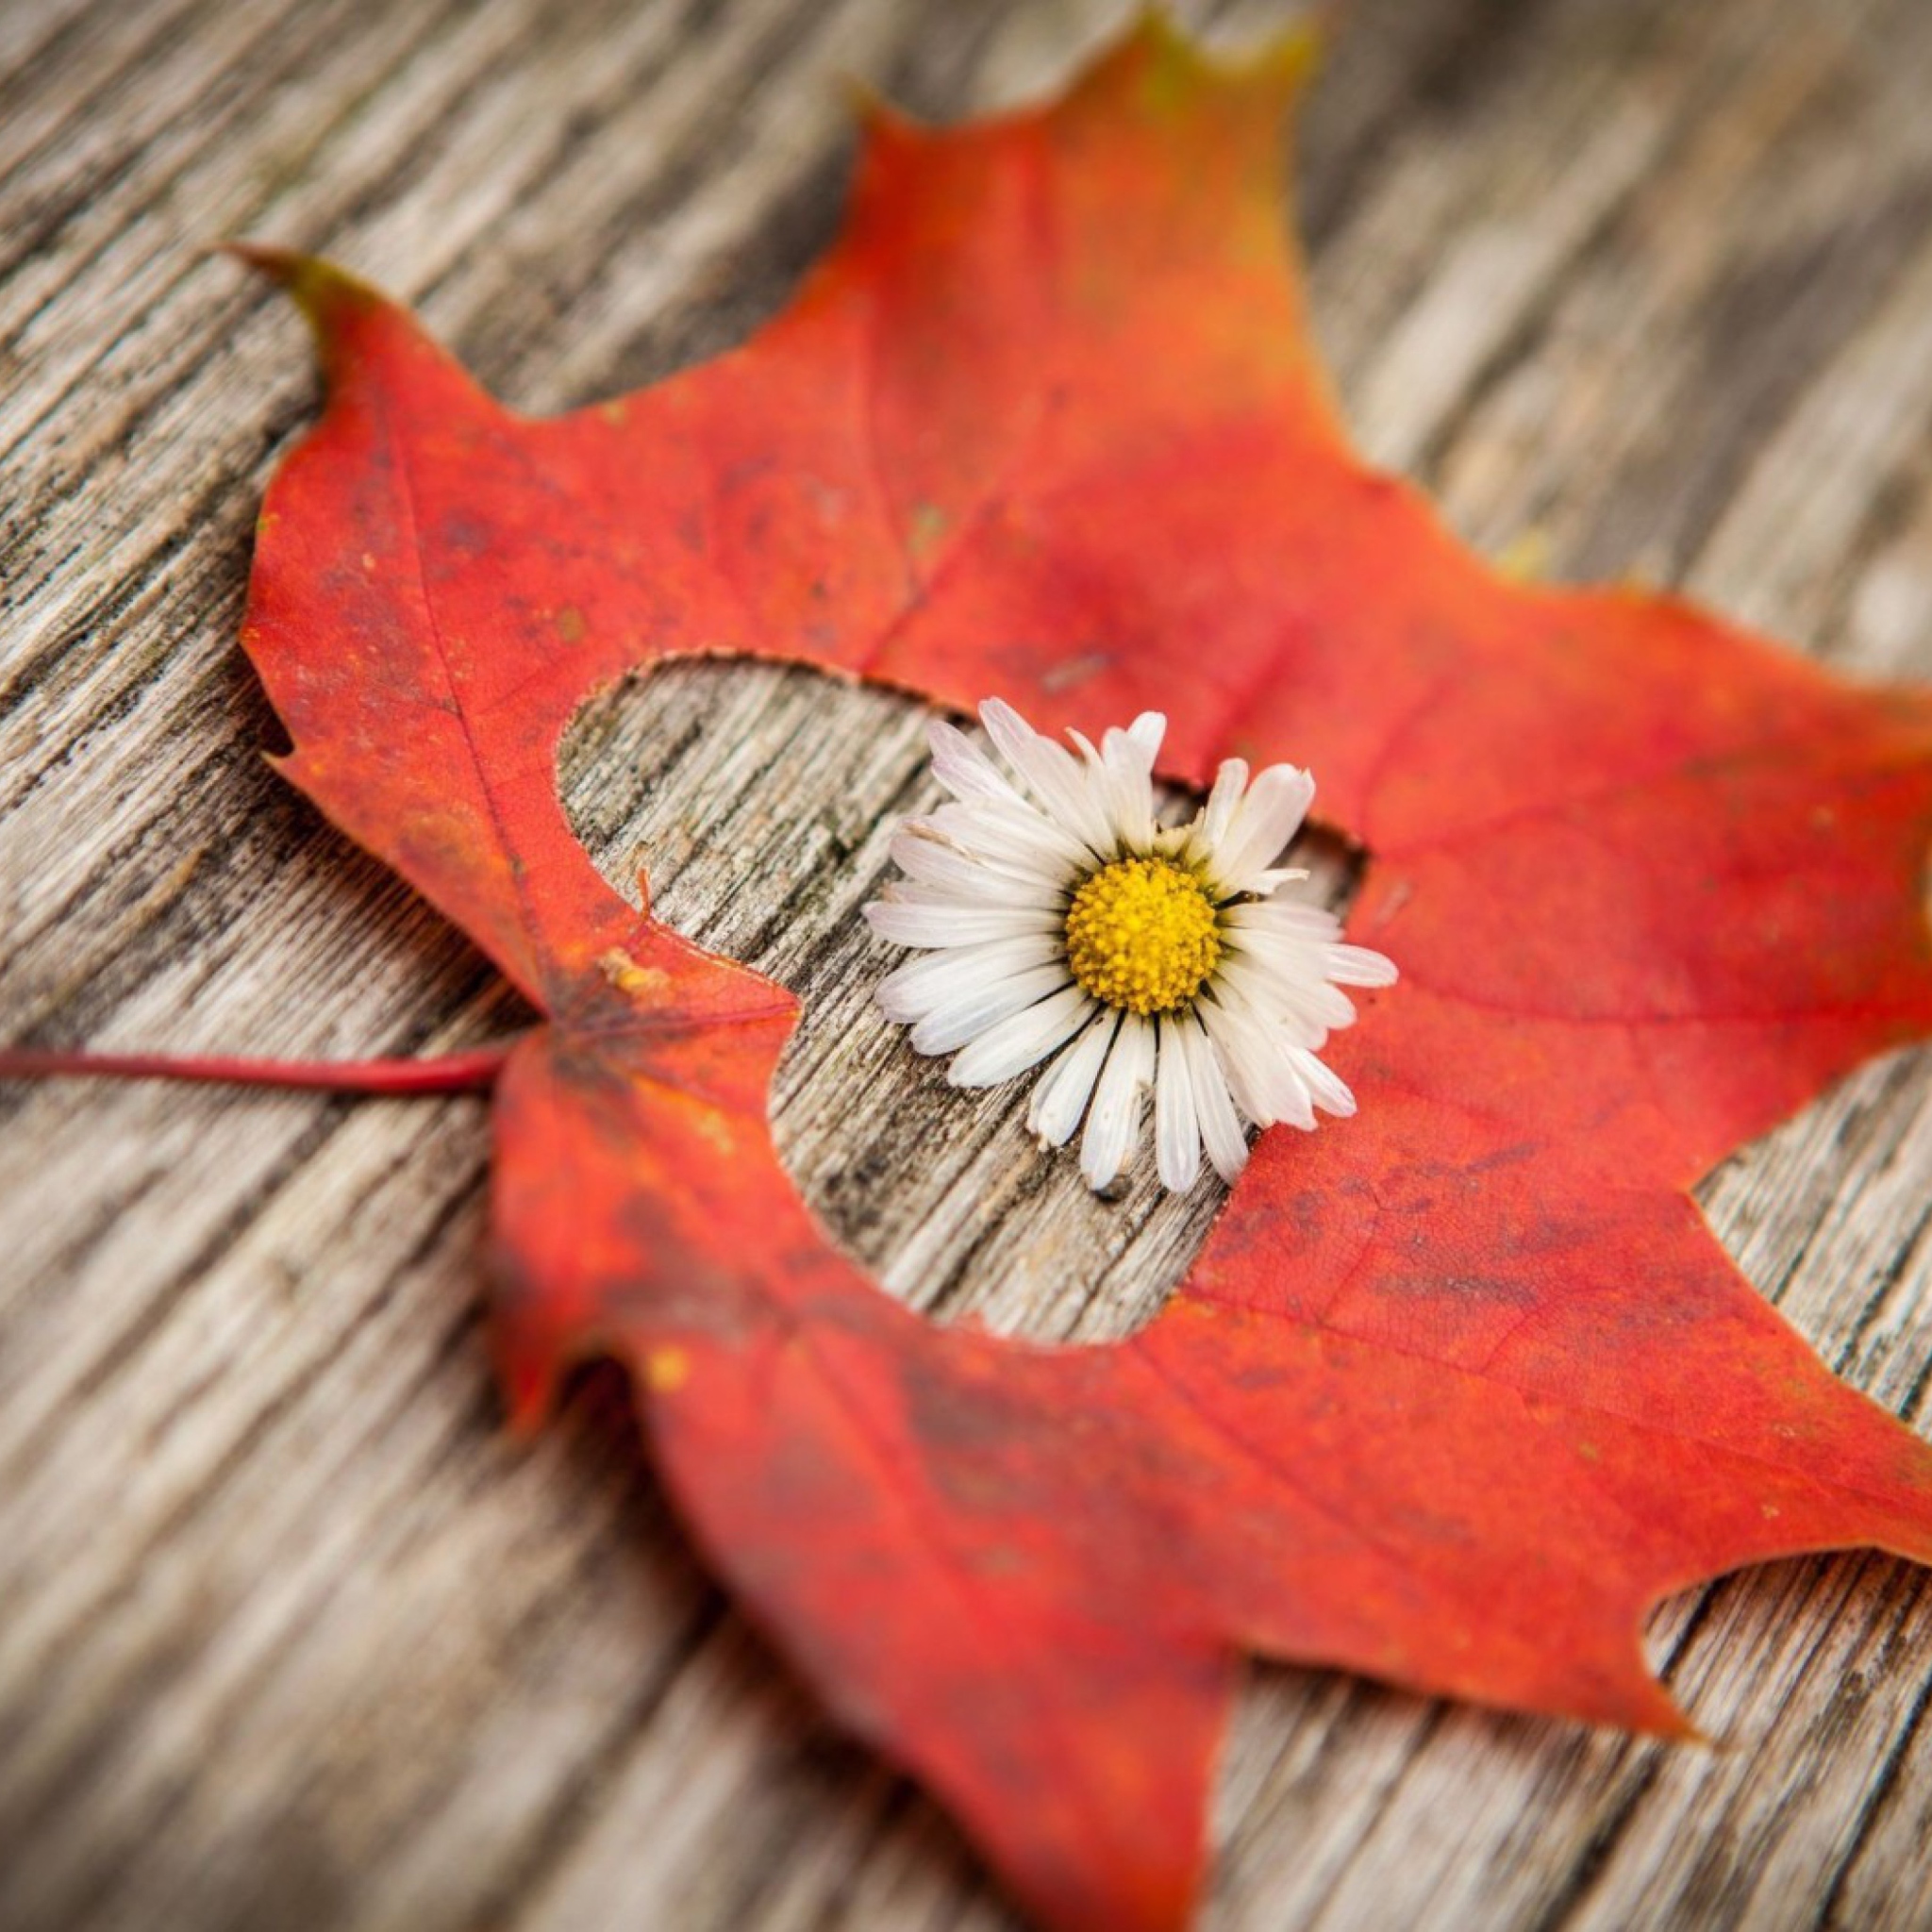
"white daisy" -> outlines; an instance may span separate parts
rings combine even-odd
[[[1140,1143],[1143,1091],[1152,1089],[1158,1172],[1165,1187],[1183,1191],[1197,1178],[1201,1150],[1229,1182],[1247,1162],[1246,1123],[1314,1127],[1316,1108],[1340,1116],[1355,1111],[1354,1095],[1317,1056],[1330,1032],[1357,1017],[1341,987],[1389,985],[1396,970],[1380,953],[1344,942],[1333,913],[1273,896],[1307,872],[1274,865],[1304,819],[1315,789],[1307,772],[1279,764],[1250,777],[1243,760],[1224,761],[1202,810],[1185,826],[1160,824],[1151,778],[1167,721],[1154,711],[1105,735],[1100,750],[1074,732],[1079,757],[1032,730],[1008,705],[988,699],[979,715],[1011,778],[949,724],[931,726],[934,773],[955,800],[896,830],[890,851],[905,874],[863,909],[875,934],[925,954],[882,982],[877,1002],[923,1054],[954,1055],[949,1079],[972,1089],[1005,1082],[1050,1059],[1032,1094],[1027,1125],[1047,1145],[1066,1144],[1085,1116],[1081,1169],[1091,1187],[1103,1190],[1127,1166]]]

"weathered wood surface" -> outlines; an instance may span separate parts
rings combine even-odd
[[[834,1735],[702,1577],[633,1453],[619,1390],[594,1377],[533,1450],[505,1441],[480,1341],[481,1104],[379,1103],[76,1085],[0,1094],[0,1923],[9,1927],[1000,1927],[1010,1919],[933,1807]],[[285,308],[203,244],[237,232],[327,250],[411,299],[502,395],[542,409],[625,388],[731,339],[774,304],[834,222],[848,141],[839,71],[943,115],[1048,85],[1119,10],[1107,0],[919,8],[884,0],[259,7],[236,0],[12,0],[0,13],[0,444],[5,444],[0,1032],[10,1039],[318,1055],[425,1051],[488,1037],[516,1017],[478,959],[282,789],[255,756],[266,715],[232,643],[260,487],[314,402],[305,342]],[[1317,317],[1366,447],[1429,482],[1470,539],[1568,575],[1644,572],[1865,673],[1932,672],[1932,9],[1918,0],[1362,0],[1299,142]],[[1857,1557],[1759,1570],[1664,1607],[1649,1648],[1717,1748],[1674,1748],[1445,1707],[1321,1673],[1257,1672],[1224,1762],[1213,1927],[1932,1925],[1932,1598],[1921,1573]],[[923,794],[912,708],[797,674],[694,667],[594,708],[569,747],[566,795],[614,873],[648,844],[665,915],[799,987],[808,1022],[780,1075],[779,1131],[814,1205],[898,1291],[1043,1333],[1114,1333],[1176,1277],[1213,1204],[1089,1203],[1004,1124],[1005,1097],[967,1108],[868,1017],[863,983],[881,962],[850,916],[881,860],[880,819]],[[1923,1427],[1932,1349],[1932,1054],[1878,1064],[1707,1183],[1707,1209],[1744,1266],[1839,1368]],[[1213,17],[1237,41],[1279,16],[1254,5]]]

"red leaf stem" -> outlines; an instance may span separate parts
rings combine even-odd
[[[0,1079],[36,1079],[75,1075],[125,1079],[153,1079],[390,1096],[442,1095],[492,1089],[514,1042],[501,1042],[435,1058],[333,1061],[257,1059],[233,1057],[178,1057],[161,1054],[96,1054],[82,1050],[0,1050]]]

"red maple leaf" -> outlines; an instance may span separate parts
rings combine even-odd
[[[1048,108],[939,133],[874,116],[844,234],[787,310],[741,349],[636,396],[542,423],[502,410],[399,308],[326,264],[257,252],[308,311],[327,365],[327,410],[275,480],[262,522],[244,641],[293,740],[286,775],[479,943],[545,1017],[499,1079],[492,1247],[501,1361],[518,1416],[534,1419],[569,1362],[608,1353],[633,1368],[652,1451],[709,1561],[841,1718],[940,1794],[1041,1922],[1060,1927],[1169,1928],[1187,1919],[1204,1863],[1204,1799],[1241,1655],[1341,1665],[1421,1690],[1669,1732],[1682,1721],[1641,1660],[1639,1620],[1663,1593],[1753,1559],[1860,1543],[1932,1559],[1932,1454],[1891,1417],[1834,1380],[1731,1266],[1685,1191],[1703,1172],[1865,1057],[1932,1029],[1932,964],[1918,890],[1932,823],[1932,701],[1858,690],[1669,599],[1507,586],[1458,549],[1416,497],[1349,454],[1316,365],[1278,199],[1280,124],[1306,46],[1224,71],[1149,25]],[[1363,1112],[1318,1136],[1266,1135],[1192,1273],[1157,1322],[1119,1345],[1051,1351],[932,1327],[880,1291],[814,1225],[771,1147],[766,1089],[795,1011],[786,991],[640,917],[592,871],[558,802],[556,746],[583,699],[637,668],[691,652],[776,657],[891,683],[958,709],[997,691],[1045,726],[1169,713],[1165,774],[1199,785],[1225,755],[1311,762],[1327,819],[1368,855],[1354,929],[1400,957],[1405,984],[1333,1052]]]

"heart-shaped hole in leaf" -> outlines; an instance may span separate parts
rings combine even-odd
[[[951,1087],[944,1059],[920,1056],[874,1003],[878,981],[907,955],[872,936],[858,910],[893,873],[886,848],[896,822],[943,800],[926,758],[926,705],[803,668],[716,660],[673,664],[600,694],[576,714],[559,750],[559,788],[574,828],[606,880],[635,904],[646,871],[653,912],[679,934],[782,982],[801,999],[801,1021],[774,1075],[771,1107],[777,1150],[803,1196],[832,1235],[902,1301],[942,1323],[971,1317],[998,1332],[1059,1342],[1114,1341],[1150,1321],[1184,1276],[1227,1193],[1210,1170],[1184,1195],[1164,1192],[1145,1149],[1112,1199],[1094,1196],[1080,1176],[1075,1148],[1041,1150],[1024,1128],[1031,1075],[979,1092]],[[1337,838],[1312,830],[1297,841],[1294,859],[1315,874],[1299,891],[1342,909],[1360,868]],[[1091,736],[1124,719],[1087,720]]]

